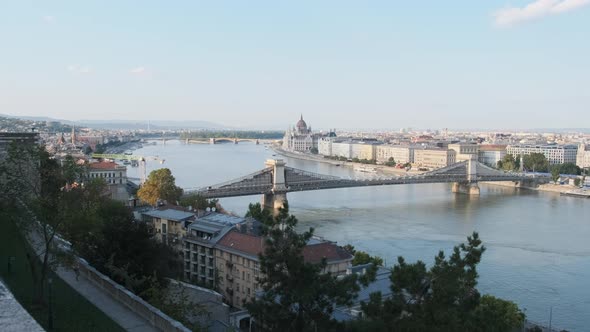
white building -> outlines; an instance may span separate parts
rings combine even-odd
[[[127,201],[129,197],[127,190],[127,180],[126,167],[115,163],[116,162],[109,162],[104,161],[100,162],[92,163],[88,165],[88,175],[89,179],[103,178],[108,185],[112,200],[113,199],[123,201]]]
[[[409,146],[391,145],[380,145],[376,147],[376,160],[381,163],[385,163],[392,157],[396,163],[402,163],[402,164],[414,162],[414,147]]]
[[[582,144],[578,147],[576,162],[576,165],[580,167],[581,168],[590,168],[590,145]]]
[[[456,153],[456,161],[458,162],[468,160],[470,159],[470,155],[475,155],[477,156],[479,151],[479,147],[477,144],[467,143],[456,143],[454,144],[450,144],[448,145],[448,149],[454,150]]]
[[[312,148],[318,148],[318,143],[319,135],[312,134],[311,127],[308,127],[302,116],[294,128],[289,128],[286,132],[283,139],[283,149],[289,151],[310,152]]]
[[[493,167],[497,167],[498,161],[501,161],[507,153],[506,152],[506,145],[494,145],[491,144],[487,145],[479,145],[478,161],[489,166]]]
[[[528,155],[532,153],[539,153],[544,154],[550,164],[576,163],[578,146],[574,145],[540,144],[536,145],[522,144],[520,145],[511,145],[507,146],[507,153],[512,155],[516,158],[521,155]]]

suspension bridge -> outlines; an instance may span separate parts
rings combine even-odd
[[[529,185],[543,179],[522,173],[504,172],[490,167],[477,161],[474,155],[471,159],[429,172],[415,175],[397,176],[385,178],[355,179],[347,179],[310,172],[286,166],[285,162],[280,159],[270,159],[266,161],[264,169],[230,181],[202,188],[191,190],[185,190],[186,195],[196,194],[209,199],[263,194],[262,204],[267,208],[277,211],[286,200],[287,193],[293,192],[358,187],[412,184],[439,183],[453,183],[452,192],[473,195],[480,195],[478,182],[512,181],[517,186]]]

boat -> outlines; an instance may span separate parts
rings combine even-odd
[[[353,169],[360,172],[375,173],[377,172],[375,168],[373,167],[364,165],[358,166],[355,165]]]

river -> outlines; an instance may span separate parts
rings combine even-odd
[[[514,301],[525,310],[528,319],[548,325],[550,308],[553,312],[552,325],[571,331],[589,331],[590,325],[590,200],[570,197],[562,197],[557,194],[524,190],[481,184],[481,196],[475,197],[451,193],[449,184],[422,184],[324,190],[288,194],[291,212],[298,217],[300,229],[314,227],[316,234],[337,242],[341,245],[349,243],[359,249],[384,258],[388,266],[393,266],[397,256],[404,256],[407,261],[422,260],[431,265],[439,249],[449,253],[453,246],[463,242],[473,231],[477,231],[487,248],[479,268],[480,277],[478,287],[480,291]],[[202,187],[230,180],[263,169],[266,158],[273,158],[273,150],[251,143],[209,145],[205,144],[186,145],[178,141],[169,141],[165,144],[147,145],[133,154],[164,157],[165,163],[148,162],[147,171],[163,167],[170,167],[178,185],[184,188]],[[284,158],[289,166],[313,172],[344,177],[369,176],[348,168],[310,161]],[[241,215],[245,213],[249,202],[260,202],[260,196],[221,199],[221,204],[227,209]],[[129,177],[139,177],[137,168],[128,168]]]

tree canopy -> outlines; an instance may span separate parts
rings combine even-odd
[[[176,186],[174,177],[169,168],[163,168],[161,169],[155,170],[150,173],[147,180],[138,191],[138,197],[142,200],[150,204],[155,206],[159,199],[174,203],[180,200],[182,193],[182,188]]]
[[[264,224],[264,232],[266,236],[265,249],[264,253],[260,255],[260,267],[264,274],[259,280],[264,294],[245,305],[257,323],[258,329],[264,331],[328,331],[337,329],[338,323],[332,319],[332,314],[335,304],[345,304],[350,302],[358,289],[356,277],[350,276],[340,279],[328,273],[322,272],[326,264],[325,258],[320,264],[305,263],[302,253],[304,247],[313,234],[313,228],[301,234],[294,232],[298,220],[293,216],[288,214],[288,206],[283,207],[276,218],[271,218],[261,209],[254,205],[249,213],[250,216],[260,216]]]
[[[549,163],[547,159],[544,154],[540,153],[532,153],[524,156],[523,157],[524,168],[528,171],[543,172],[547,172],[549,169]]]
[[[393,268],[390,276],[392,293],[390,298],[384,299],[381,293],[373,293],[367,303],[361,303],[365,316],[364,320],[350,323],[351,330],[359,330],[359,326],[372,326],[375,330],[388,331],[505,331],[522,326],[524,316],[514,303],[487,296],[482,297],[476,288],[478,275],[476,267],[480,260],[485,249],[477,233],[473,233],[464,244],[454,247],[452,254],[447,258],[442,251],[436,256],[434,264],[429,270],[422,260],[412,264],[407,263],[402,257],[398,257],[398,262]]]

